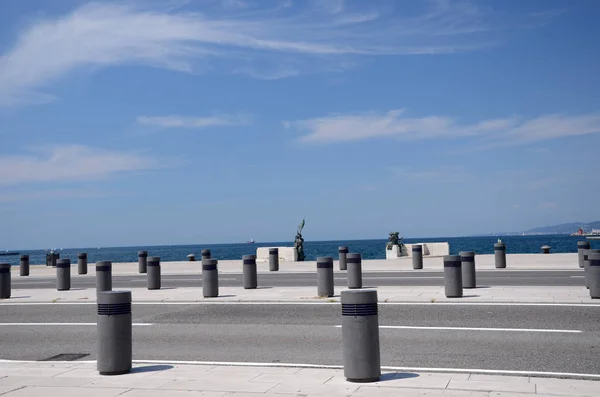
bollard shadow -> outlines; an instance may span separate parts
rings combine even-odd
[[[177,289],[176,287],[161,287],[160,290],[170,290]]]
[[[8,298],[6,299],[24,299],[31,298],[31,296],[12,296]]]
[[[133,367],[130,371],[130,373],[137,373],[156,372],[168,370],[174,368],[174,366],[170,365],[146,365],[148,366]]]
[[[212,299],[225,298],[229,298],[236,297],[236,295],[219,295],[216,297],[204,297],[204,299]]]
[[[379,382],[407,379],[419,377],[420,375],[416,373],[400,372],[397,372],[393,373],[388,373],[382,374],[379,380]]]
[[[274,287],[270,286],[259,286],[255,289],[271,289]]]
[[[463,295],[463,298],[475,298],[480,297],[480,295]]]
[[[482,286],[478,286],[472,289],[487,289],[492,288],[492,287],[488,285],[484,285]]]

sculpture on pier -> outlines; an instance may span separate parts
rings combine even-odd
[[[394,245],[400,246],[399,247],[399,252],[403,252],[404,246],[403,241],[402,243],[403,237],[399,237],[399,232],[390,232],[389,235],[388,243],[386,245],[387,250],[391,250]]]
[[[300,225],[299,225],[297,233],[295,238],[294,247],[297,253],[297,261],[304,261],[305,257],[303,246],[304,240],[302,236],[302,230],[305,224],[305,220],[303,219]]]

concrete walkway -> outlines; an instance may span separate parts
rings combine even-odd
[[[132,397],[136,396],[179,397],[234,397],[283,396],[328,397],[342,396],[365,397],[392,396],[489,397],[540,397],[547,396],[596,397],[600,394],[600,381],[590,380],[451,373],[400,372],[393,370],[383,370],[380,382],[361,384],[346,382],[342,369],[328,368],[303,368],[266,366],[187,365],[164,363],[150,363],[136,362],[131,373],[117,376],[99,376],[95,362],[0,362],[0,395],[11,397],[46,397],[50,396],[73,397],[117,396]]]
[[[528,286],[518,287],[486,287],[464,290],[463,298],[446,298],[443,286],[404,287],[400,286],[381,286],[377,287],[379,302],[396,303],[410,302],[417,303],[526,303],[565,304],[591,304],[600,306],[600,300],[590,298],[588,290],[584,287],[534,287]],[[316,287],[265,287],[252,290],[239,287],[220,287],[218,298],[203,298],[199,281],[199,286],[195,288],[186,287],[169,289],[149,290],[144,287],[127,288],[132,294],[134,302],[180,302],[221,303],[225,302],[304,303],[339,303],[341,288],[337,288],[335,297],[327,298],[318,298]],[[96,289],[75,289],[68,291],[57,291],[53,289],[13,289],[11,299],[0,300],[0,306],[6,304],[96,302]]]
[[[507,255],[507,269],[514,270],[581,270],[578,266],[577,254],[572,253],[564,254],[517,254]],[[417,271],[412,269],[412,258],[407,258],[393,260],[363,260],[362,267],[364,272]],[[201,262],[161,262],[161,274],[199,274],[201,270]],[[281,261],[279,273],[316,272],[316,262],[312,261],[302,262],[285,262]],[[224,260],[218,262],[219,273],[242,273],[242,260]],[[136,263],[113,263],[112,274],[139,274],[137,261]],[[504,269],[495,269],[494,260],[494,255],[477,255],[476,260],[477,270],[494,270],[501,271]],[[423,268],[428,271],[443,271],[443,257],[425,257]],[[42,265],[31,265],[30,276],[56,276],[56,269]],[[265,262],[257,262],[258,273],[269,273],[269,265]],[[13,277],[19,277],[18,266],[13,266]],[[77,263],[72,265],[72,274],[77,276]],[[94,264],[89,264],[89,274],[94,274]],[[339,272],[339,266],[336,260],[333,269]]]

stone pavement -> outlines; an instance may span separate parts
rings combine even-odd
[[[507,254],[507,270],[579,270],[577,253],[568,253],[564,254]],[[363,272],[414,271],[420,271],[412,269],[412,258],[403,258],[395,260],[362,260]],[[161,274],[201,274],[201,261],[193,262],[161,262]],[[316,272],[316,262],[312,261],[300,262],[285,262],[281,261],[279,273]],[[220,273],[242,273],[242,264],[241,260],[220,260],[218,266]],[[138,267],[137,263],[113,263],[112,273],[116,275],[125,274],[138,274]],[[494,262],[494,255],[477,255],[476,260],[477,270],[494,270],[501,271],[505,269],[495,269]],[[423,271],[443,271],[443,257],[424,257]],[[32,265],[30,271],[31,276],[56,276],[56,269],[42,265]],[[268,273],[270,269],[267,262],[257,262],[258,273]],[[19,277],[18,266],[13,266],[13,277]],[[77,275],[76,258],[72,267],[72,274]],[[89,264],[88,274],[94,274],[94,264]],[[335,261],[334,270],[339,269],[338,261]]]
[[[445,298],[444,286],[378,286],[379,302],[396,303],[408,302],[417,303],[444,303],[448,302],[463,303],[504,303],[591,304],[600,306],[600,300],[590,298],[588,290],[582,286],[542,286],[484,287],[473,289],[465,289],[463,298]],[[333,298],[318,298],[316,287],[264,287],[252,290],[239,287],[219,287],[220,296],[216,298],[203,298],[199,280],[198,287],[165,288],[160,290],[149,290],[139,286],[126,289],[132,291],[133,302],[176,302],[183,303],[200,302],[204,303],[235,302],[261,303],[276,302],[301,303],[330,303],[340,302],[339,294],[344,288],[337,288]],[[57,291],[53,289],[13,289],[11,299],[0,300],[0,305],[41,302],[45,303],[96,302],[96,290],[92,288],[86,289],[75,289],[68,291]]]
[[[95,362],[0,362],[0,396],[5,397],[97,397],[110,397],[114,396],[133,397],[151,396],[162,397],[291,397],[295,396],[312,397],[333,397],[342,396],[365,397],[393,396],[414,397],[421,396],[436,397],[548,397],[552,396],[595,397],[600,396],[600,380],[563,379],[457,373],[404,372],[382,369],[382,379],[378,382],[363,384],[346,382],[341,368],[303,368],[268,366],[187,365],[163,363],[135,362],[131,373],[117,376],[102,376],[98,374]]]

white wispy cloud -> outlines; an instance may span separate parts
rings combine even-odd
[[[115,2],[86,4],[67,14],[38,19],[21,29],[14,44],[0,53],[0,105],[44,102],[52,99],[52,95],[46,92],[48,85],[79,69],[95,70],[122,65],[142,65],[184,72],[246,73],[258,77],[277,78],[297,75],[301,73],[343,69],[352,64],[351,58],[395,54],[405,55],[451,53],[485,48],[498,42],[498,32],[509,27],[513,20],[507,25],[499,24],[496,17],[465,1],[436,0],[420,4],[407,12],[394,2],[334,1],[319,1],[311,2],[226,0],[206,3],[201,13],[188,8],[198,3],[183,3],[177,7],[151,8],[156,2]]]
[[[434,115],[422,117],[408,117],[404,109],[381,113],[341,114],[283,123],[284,127],[295,130],[304,134],[299,140],[303,142],[322,143],[344,142],[378,138],[393,138],[407,140],[413,140],[468,137],[476,138],[475,142],[486,147],[521,144],[570,136],[586,135],[600,132],[600,113],[577,115],[553,114],[526,119],[513,116],[505,118],[483,120],[475,123],[459,123],[456,119],[444,116]]]
[[[37,201],[42,200],[55,200],[81,198],[99,198],[108,196],[108,194],[98,190],[86,188],[66,188],[64,189],[39,189],[24,191],[4,191],[0,190],[0,202],[8,203],[9,202]]]
[[[471,172],[463,166],[449,165],[440,165],[435,167],[427,168],[399,167],[394,167],[391,169],[392,175],[403,180],[411,180],[429,183],[460,183],[470,180],[474,177]]]
[[[141,116],[137,117],[137,122],[142,125],[169,128],[201,128],[215,126],[229,126],[244,125],[250,123],[250,117],[246,115],[227,115],[221,116],[199,117],[182,116],[174,115],[167,116]]]
[[[539,209],[544,210],[555,209],[559,207],[558,203],[556,202],[540,202],[538,206]]]
[[[80,145],[66,145],[35,149],[28,154],[20,155],[0,156],[0,186],[17,185],[30,183],[83,181],[100,179],[119,174],[130,172],[154,169],[164,166],[153,158],[130,152],[110,150],[102,150]]]

